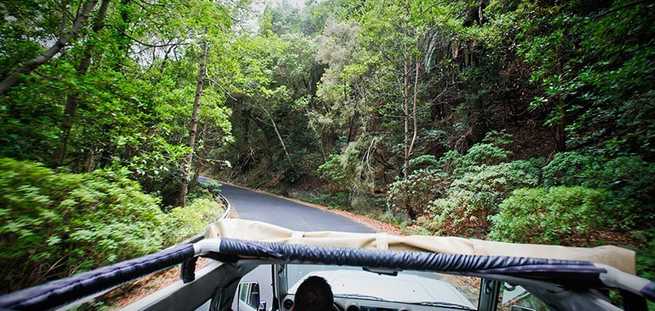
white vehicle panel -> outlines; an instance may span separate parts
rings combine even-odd
[[[390,301],[398,301],[411,303],[428,302],[436,302],[461,305],[475,309],[474,305],[452,285],[444,281],[411,274],[400,273],[396,276],[384,275],[364,271],[346,270],[332,270],[328,271],[317,271],[309,273],[290,288],[289,294],[294,294],[304,279],[314,275],[324,278],[330,285],[335,296],[353,295],[370,296]],[[372,300],[370,305],[367,301],[367,306],[387,307],[388,303],[382,303]],[[346,301],[344,307],[354,304],[353,299],[335,299]],[[398,308],[405,310],[402,304],[398,304]],[[435,310],[433,306],[424,310]],[[422,308],[413,308],[411,310],[423,310]]]

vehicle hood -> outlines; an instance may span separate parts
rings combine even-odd
[[[430,278],[406,273],[400,273],[396,276],[382,275],[366,271],[348,270],[331,270],[329,271],[317,271],[309,273],[289,289],[289,294],[294,294],[303,280],[311,276],[318,276],[324,278],[330,285],[335,296],[351,294],[356,295],[374,296],[384,300],[402,302],[435,302],[455,304],[475,308],[473,304],[453,286],[440,278],[439,274],[434,274],[434,278]]]

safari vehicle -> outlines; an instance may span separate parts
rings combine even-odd
[[[343,311],[442,310],[622,310],[647,310],[646,301],[655,299],[655,283],[634,275],[635,263],[634,252],[613,246],[584,248],[506,243],[449,237],[403,236],[333,232],[298,232],[267,224],[244,220],[224,220],[209,226],[204,238],[170,248],[155,254],[123,262],[5,295],[0,297],[0,309],[19,310],[37,310],[73,307],[93,295],[158,270],[181,264],[182,280],[124,308],[130,310],[272,310],[290,311],[293,307],[295,292],[302,280],[313,275],[324,277],[330,285],[335,296],[335,309]],[[195,271],[198,257],[212,258],[211,263]]]

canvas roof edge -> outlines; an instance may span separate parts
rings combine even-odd
[[[553,245],[511,243],[454,237],[428,236],[401,236],[384,233],[357,233],[330,231],[301,232],[262,222],[242,219],[224,219],[208,226],[204,238],[226,238],[267,242],[308,245],[328,247],[372,249],[385,249],[397,251],[419,251],[439,253],[491,256],[527,257],[538,258],[587,261],[612,267],[626,273],[635,274],[635,252],[625,248],[609,245],[588,248]]]

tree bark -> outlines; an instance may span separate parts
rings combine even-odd
[[[71,30],[61,35],[53,45],[40,55],[28,61],[21,64],[7,75],[0,83],[0,95],[4,94],[4,93],[18,82],[21,75],[30,73],[37,68],[47,62],[64,48],[69,42],[71,40],[77,36],[90,14],[97,4],[98,0],[90,0],[83,5],[79,13],[74,20]]]
[[[406,179],[408,175],[408,168],[409,156],[408,152],[409,130],[409,121],[408,92],[409,74],[408,63],[405,59],[404,66],[404,75],[403,90],[402,94],[403,98],[403,108],[404,130],[404,140],[403,169],[402,167],[403,178]]]
[[[54,158],[56,166],[61,166],[66,156],[68,142],[79,100],[78,93],[74,91],[67,97],[67,99],[64,111],[64,118],[61,127],[62,137],[61,135],[60,145]],[[90,66],[93,51],[95,47],[93,44],[88,44],[83,52],[82,58],[76,69],[78,76],[81,77],[87,73]],[[104,27],[104,21],[106,17],[110,0],[102,0],[101,4],[93,24],[92,29],[94,33],[100,32]]]
[[[207,42],[202,42],[202,48],[203,52],[200,61],[193,107],[188,145],[191,149],[191,152],[184,158],[182,166],[182,178],[178,199],[178,204],[183,207],[186,205],[186,197],[188,192],[188,188],[190,180],[189,179],[195,146],[198,122],[198,116],[200,108],[202,93],[203,95],[204,82],[206,75],[206,66],[208,55],[208,47]]]
[[[412,155],[413,149],[417,136],[417,103],[418,83],[420,64],[417,60],[415,63],[414,92],[413,91],[412,109],[413,131],[411,142],[408,149],[408,158]]]
[[[290,158],[290,156],[286,147],[286,145],[279,131],[275,121],[271,114],[265,109],[262,106],[262,110],[264,110],[266,114],[269,118],[273,126],[274,130],[281,145],[285,154],[285,156],[290,166],[293,167],[293,163]]]
[[[567,125],[565,108],[563,99],[559,96],[557,97],[558,103],[556,107],[558,111],[560,117],[558,122],[555,128],[555,148],[557,152],[564,152],[567,150],[566,143],[567,138],[566,135],[566,127]]]

